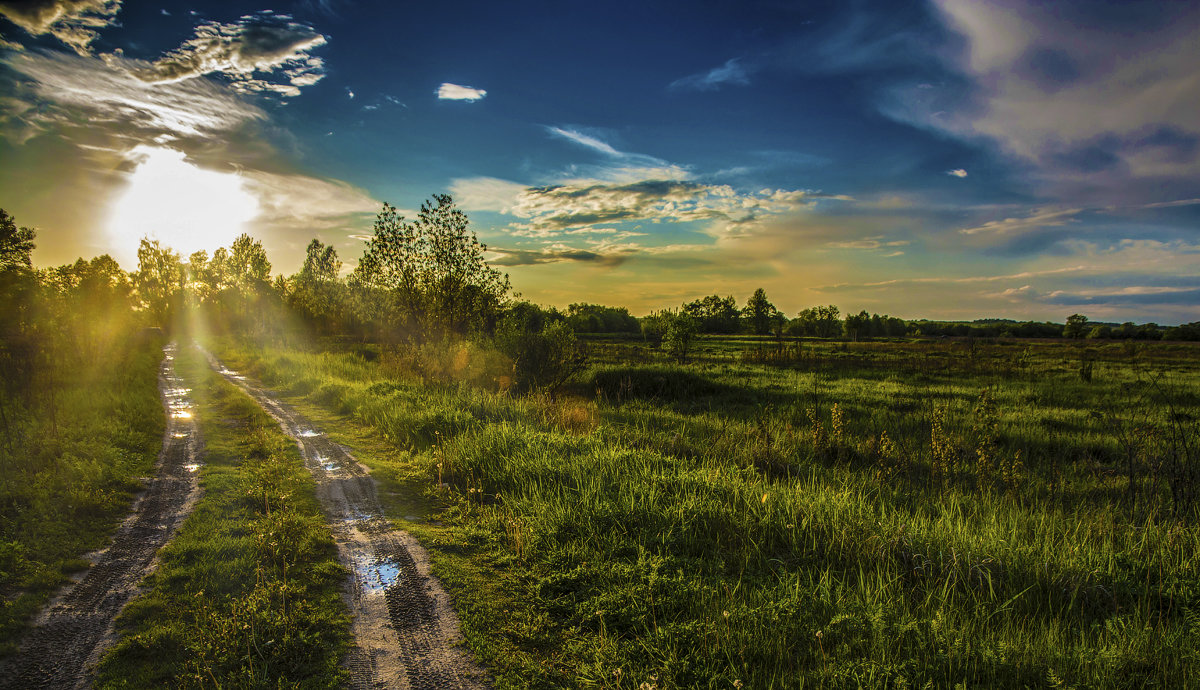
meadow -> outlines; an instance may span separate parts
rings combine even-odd
[[[349,444],[380,480],[395,522],[421,536],[457,602],[467,640],[504,686],[774,688],[814,686],[1186,687],[1200,668],[1200,537],[1197,524],[1199,352],[1193,345],[996,340],[919,340],[880,342],[783,341],[744,338],[700,338],[687,363],[675,362],[635,339],[592,339],[589,366],[556,396],[510,396],[486,357],[469,347],[451,353],[437,378],[419,374],[409,350],[340,342],[308,349],[223,342],[218,356],[273,386]]]

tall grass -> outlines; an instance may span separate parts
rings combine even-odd
[[[998,347],[980,346],[939,367],[916,367],[886,348],[853,351],[857,366],[785,367],[716,357],[688,367],[655,363],[652,355],[597,364],[569,400],[512,399],[465,388],[388,379],[378,368],[354,355],[252,352],[236,355],[260,377],[346,414],[406,452],[374,458],[381,470],[414,463],[423,470],[427,495],[447,506],[439,517],[459,530],[446,551],[483,538],[518,564],[506,583],[520,600],[545,613],[535,633],[496,632],[542,642],[528,650],[546,661],[539,682],[574,687],[750,687],[955,685],[1125,687],[1133,685],[1187,686],[1200,668],[1200,538],[1194,507],[1177,504],[1163,468],[1169,461],[1196,462],[1170,443],[1168,409],[1194,410],[1199,384],[1188,356],[1154,353],[1155,373],[1143,361],[1101,360],[1087,383],[1062,348],[1007,349],[1017,361],[984,367],[978,361],[1003,358]],[[515,688],[523,678],[501,674]]]
[[[72,357],[49,361],[39,373],[40,391],[24,406],[19,399],[1,401],[7,410],[3,437],[0,441],[0,656],[15,652],[27,621],[72,574],[89,567],[82,554],[100,548],[129,509],[134,495],[142,486],[139,478],[149,475],[161,445],[165,421],[156,382],[164,341],[155,337],[130,338],[123,346],[91,351],[92,358]]]

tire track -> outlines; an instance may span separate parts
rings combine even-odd
[[[299,446],[305,464],[317,482],[317,494],[338,546],[340,559],[352,575],[346,587],[346,598],[353,615],[352,630],[356,644],[347,661],[353,689],[397,688],[424,690],[489,687],[487,675],[459,646],[462,638],[450,598],[432,575],[428,555],[412,535],[393,528],[383,513],[375,483],[368,470],[343,447],[319,432],[310,422],[258,384],[224,366],[209,353],[210,367],[251,396]]]
[[[55,598],[38,617],[15,658],[0,674],[0,688],[90,688],[95,667],[102,653],[116,640],[112,625],[117,614],[138,591],[139,582],[153,568],[156,552],[167,543],[198,498],[197,459],[201,444],[188,392],[174,369],[175,343],[164,346],[164,359],[160,367],[159,388],[167,418],[163,447],[156,464],[156,473],[129,516],[122,522],[109,548],[91,555],[93,565],[81,579]]]

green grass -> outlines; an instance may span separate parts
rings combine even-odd
[[[340,591],[345,574],[337,559],[336,548],[317,504],[312,479],[304,468],[294,445],[252,400],[211,372],[194,350],[185,349],[177,357],[179,372],[191,384],[205,449],[201,471],[203,496],[172,542],[160,552],[160,566],[146,581],[146,593],[129,604],[117,621],[121,639],[101,663],[98,686],[103,688],[148,687],[334,687],[348,678],[339,664],[349,645],[349,621]]]
[[[575,398],[515,400],[464,386],[431,386],[390,378],[382,367],[355,354],[225,350],[233,364],[344,419],[367,452],[359,452],[397,497],[393,515],[418,503],[436,523],[415,524],[458,603],[471,644],[507,687],[773,687],[832,686],[1187,687],[1200,668],[1200,540],[1194,501],[1196,415],[1200,394],[1196,349],[1160,345],[1133,352],[1109,344],[1090,353],[1069,343],[805,343],[804,356],[760,364],[742,342],[713,341],[691,365],[671,365],[633,344],[597,346],[597,362],[577,385]],[[1078,371],[1085,356],[1095,362],[1090,383]]]
[[[102,547],[130,508],[134,494],[142,487],[140,478],[149,475],[161,446],[165,421],[157,385],[157,374],[162,355],[160,337],[130,338],[121,349],[100,350],[94,358],[69,357],[70,349],[57,350],[46,358],[50,363],[38,372],[38,393],[30,406],[22,408],[12,400],[2,401],[6,415],[3,439],[0,443],[0,656],[14,653],[29,620],[70,575],[89,567],[82,555]]]

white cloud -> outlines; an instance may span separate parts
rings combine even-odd
[[[566,129],[547,125],[546,130],[552,134],[568,140],[580,145],[610,156],[619,157],[628,155],[617,150],[607,143],[597,138],[572,129]]]
[[[50,107],[40,104],[25,120],[43,128],[75,120],[77,116],[68,116],[67,111],[83,115],[89,127],[107,124],[116,135],[137,135],[144,141],[163,135],[174,137],[196,137],[215,132],[230,131],[249,121],[265,119],[265,113],[213,83],[205,80],[159,84],[149,83],[135,76],[134,72],[145,68],[145,63],[114,56],[101,60],[58,53],[27,52],[10,56],[6,61],[9,67],[28,78],[34,96]]]
[[[454,180],[450,188],[450,193],[458,205],[465,210],[478,211],[490,211],[506,213],[515,206],[520,195],[527,189],[527,185],[491,177],[475,177]]]
[[[961,229],[960,233],[970,235],[985,233],[990,234],[1008,234],[1047,227],[1055,227],[1062,226],[1074,221],[1076,215],[1083,211],[1078,208],[1071,209],[1036,209],[1032,214],[1022,217],[1010,217],[999,220],[988,221],[982,225]]]
[[[32,35],[51,34],[83,55],[88,54],[90,43],[95,39],[98,30],[112,24],[121,7],[121,0],[36,0],[10,1],[0,2],[0,13]]]
[[[483,99],[487,94],[486,90],[449,83],[442,83],[437,90],[437,95],[440,100],[462,100],[472,102]]]
[[[286,96],[298,96],[300,87],[314,84],[324,76],[322,59],[307,54],[310,50],[325,44],[326,38],[306,25],[292,21],[287,15],[275,15],[269,11],[243,17],[236,23],[206,22],[195,28],[195,36],[170,53],[137,72],[139,77],[150,83],[174,83],[213,73],[219,73],[229,78],[234,89],[245,92],[271,91]],[[287,81],[281,82],[264,78],[280,69]]]
[[[731,58],[721,65],[705,72],[690,75],[673,81],[668,88],[679,90],[698,90],[703,91],[716,90],[727,84],[746,85],[750,83],[748,69],[739,58]]]
[[[1169,176],[1191,177],[1200,172],[1200,157],[1182,154],[1177,146],[1154,141],[1154,132],[1187,136],[1196,132],[1196,113],[1200,108],[1200,80],[1196,80],[1196,64],[1200,63],[1200,13],[1185,3],[1160,3],[1149,12],[1161,20],[1157,25],[1134,29],[1079,14],[1081,10],[1024,0],[996,4],[987,0],[934,0],[949,25],[966,37],[966,50],[958,67],[974,82],[978,102],[971,107],[951,108],[913,90],[899,95],[898,113],[932,127],[971,137],[981,136],[996,140],[1009,152],[1038,164],[1050,179],[1069,185],[1085,177],[1096,198],[1153,193],[1157,187],[1131,188],[1128,180]]]
[[[946,172],[947,175],[956,177],[960,178],[964,178],[968,177],[968,172],[964,169],[960,168],[947,171]]]
[[[259,170],[243,170],[241,174],[246,191],[258,198],[260,214],[253,224],[260,227],[314,231],[333,228],[370,226],[369,220],[383,205],[364,190],[342,181],[317,178],[304,175],[272,173]]]

